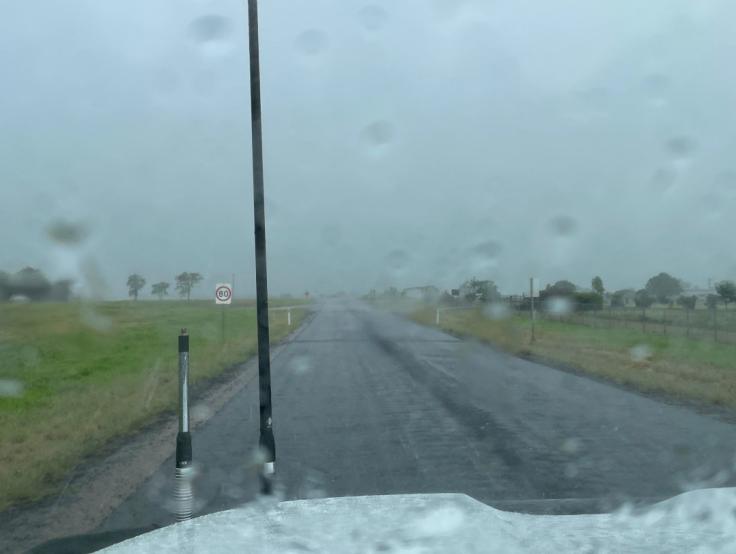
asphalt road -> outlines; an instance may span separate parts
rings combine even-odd
[[[617,387],[507,355],[485,345],[460,340],[353,301],[333,300],[320,304],[299,332],[273,353],[272,380],[279,492],[286,498],[403,493],[462,492],[493,506],[537,512],[580,512],[605,510],[627,499],[664,498],[691,488],[736,484],[733,476],[736,427],[721,419],[623,390]],[[196,487],[199,514],[230,508],[255,497],[256,481],[251,465],[258,427],[257,390],[255,379],[193,435],[194,457],[200,467]],[[174,467],[173,457],[110,516],[100,530],[143,528],[172,522],[169,510]]]

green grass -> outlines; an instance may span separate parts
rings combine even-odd
[[[514,354],[532,355],[647,392],[654,392],[696,402],[736,408],[736,346],[681,337],[646,334],[636,329],[599,328],[548,320],[536,321],[536,342],[530,345],[531,327],[528,316],[515,314],[507,319],[497,320],[489,319],[478,309],[441,312],[440,327],[459,335],[474,337],[491,343]],[[414,320],[427,325],[435,325],[435,306],[418,307],[407,313]],[[635,355],[637,347],[646,347],[650,354],[643,359]]]
[[[222,341],[222,307],[203,301],[141,301],[127,302],[49,304],[0,304],[0,382],[21,384],[24,392],[17,396],[0,395],[0,509],[21,501],[36,499],[56,490],[60,481],[81,458],[94,452],[111,439],[133,432],[163,412],[177,406],[177,336],[181,328],[187,328],[190,334],[191,384],[214,377],[226,368],[251,356],[256,350],[256,324],[254,302],[242,302],[225,307],[226,335]],[[286,312],[271,312],[271,338],[278,341],[296,327],[304,316],[306,310],[293,310],[291,327],[286,326]],[[292,299],[269,302],[274,307],[301,303]]]

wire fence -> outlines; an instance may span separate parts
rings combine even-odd
[[[539,312],[539,318],[550,321],[557,321],[597,328],[624,329],[637,330],[644,333],[683,337],[699,340],[711,340],[716,342],[736,344],[736,310],[711,310],[707,309],[687,310],[680,308],[658,308],[643,310],[636,308],[606,308],[597,311],[575,312],[564,314],[556,314],[545,311]]]

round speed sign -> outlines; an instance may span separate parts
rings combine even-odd
[[[230,304],[232,299],[232,289],[231,285],[227,284],[217,284],[215,292],[215,297],[216,303],[221,304]]]

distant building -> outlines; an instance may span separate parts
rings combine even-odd
[[[409,298],[420,299],[426,301],[433,301],[440,297],[440,292],[438,288],[432,285],[409,287],[402,290],[401,295]]]

